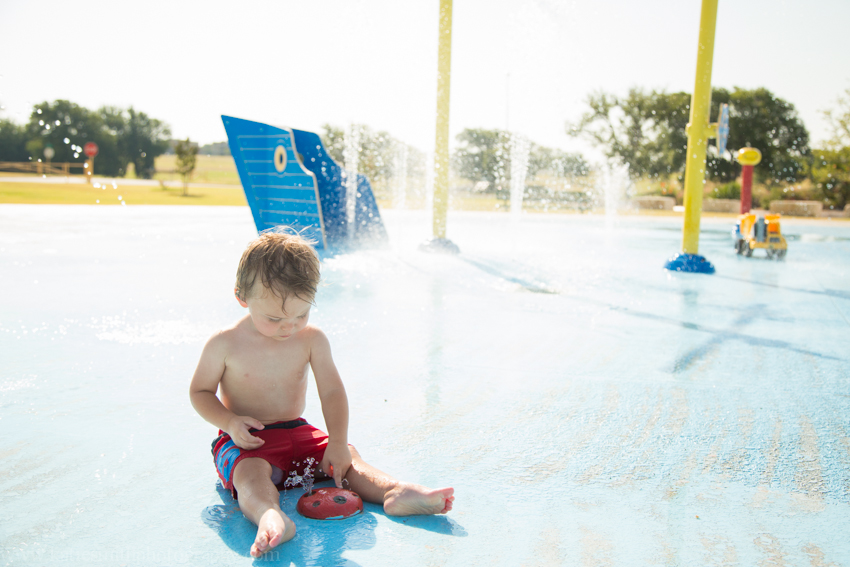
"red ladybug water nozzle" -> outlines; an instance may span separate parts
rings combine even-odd
[[[296,508],[301,515],[308,518],[320,520],[330,520],[345,519],[363,512],[363,502],[359,495],[351,491],[345,489],[331,487],[314,489],[311,493],[306,493],[298,500]]]

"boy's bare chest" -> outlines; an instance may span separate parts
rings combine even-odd
[[[225,371],[222,381],[223,386],[238,386],[243,388],[298,387],[306,378],[309,355],[308,349],[299,344],[291,344],[259,349],[255,348],[235,349],[227,356]]]

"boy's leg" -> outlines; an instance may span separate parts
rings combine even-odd
[[[246,517],[258,526],[257,536],[250,552],[253,557],[258,557],[270,549],[294,537],[296,530],[295,524],[282,511],[279,506],[279,491],[272,482],[272,466],[262,458],[246,458],[237,463],[233,476],[233,484],[238,493],[238,502],[241,510]]]
[[[385,512],[389,515],[400,516],[442,514],[451,511],[454,499],[453,488],[430,489],[419,485],[402,482],[366,463],[354,448],[350,447],[353,462],[345,477],[350,489],[359,494],[365,501],[383,505]]]

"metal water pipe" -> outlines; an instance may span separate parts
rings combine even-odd
[[[419,247],[424,250],[457,253],[459,248],[446,238],[449,177],[449,120],[450,98],[452,19],[452,0],[440,0],[438,54],[437,106],[434,163],[433,212],[432,222],[433,236]]]
[[[709,122],[711,98],[711,81],[718,0],[703,0],[701,14],[695,85],[692,97],[689,123],[687,127],[688,140],[685,179],[684,203],[685,211],[682,250],[689,254],[698,254],[700,224],[706,168],[706,151],[708,138],[716,136],[716,127],[712,128]]]
[[[715,268],[704,258],[698,255],[701,212],[706,170],[706,151],[708,138],[717,137],[717,124],[709,124],[711,96],[711,80],[718,0],[702,0],[695,84],[691,102],[690,119],[686,129],[688,137],[685,178],[684,203],[684,219],[682,253],[668,261],[665,266],[669,270],[692,272],[713,273]]]
[[[749,213],[752,207],[752,183],[754,166],[760,163],[762,156],[760,151],[756,148],[748,147],[743,147],[737,153],[737,160],[742,166],[741,197],[740,215]]]

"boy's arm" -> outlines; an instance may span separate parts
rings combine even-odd
[[[315,334],[311,346],[310,362],[316,382],[329,439],[320,468],[332,476],[337,487],[342,487],[341,482],[351,465],[351,456],[348,446],[348,402],[344,386],[332,358],[329,341],[322,331],[315,329]]]
[[[216,395],[217,390],[225,369],[226,346],[224,338],[219,334],[212,337],[205,346],[190,385],[190,401],[195,409],[204,419],[230,435],[236,445],[241,448],[249,450],[258,448],[264,444],[263,440],[250,434],[249,428],[264,429],[263,423],[249,416],[238,416],[225,407]]]

